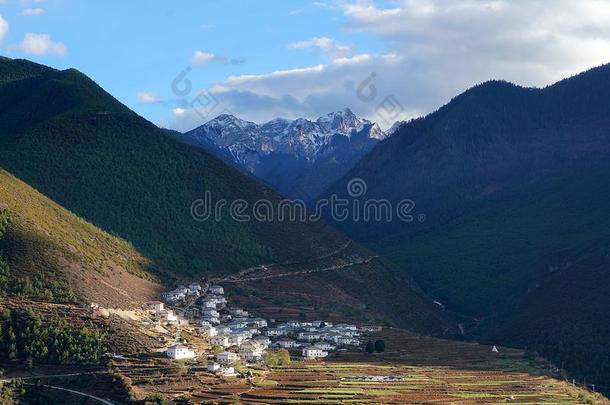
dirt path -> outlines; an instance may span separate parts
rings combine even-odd
[[[86,375],[99,374],[107,374],[107,371],[92,371],[88,372],[66,373],[61,374],[45,375],[38,375],[18,377],[9,378],[1,379],[0,381],[4,383],[9,383],[13,380],[17,378],[23,380],[27,380],[45,378],[53,378],[74,377]],[[107,405],[114,405],[112,402],[102,398],[80,391],[75,390],[62,387],[55,386],[44,384],[39,386],[46,388],[65,391],[68,392],[86,397]],[[25,383],[24,381],[23,385],[34,386],[38,385],[34,383]]]
[[[210,283],[220,283],[233,282],[250,281],[254,280],[287,276],[291,274],[303,274],[308,272],[327,271],[332,269],[321,269],[314,271],[286,273],[282,275],[276,275],[272,277],[249,277],[251,274],[269,270],[275,267],[285,266],[299,264],[296,260],[288,262],[271,264],[264,264],[244,269],[235,274],[229,275],[224,277],[214,278],[210,280]],[[305,264],[323,260],[336,255],[344,251],[353,243],[350,239],[347,242],[335,250],[300,264]],[[352,263],[355,264],[362,264],[360,263]]]
[[[102,403],[102,404],[109,405],[114,405],[114,403],[107,400],[103,398],[97,397],[94,395],[88,394],[85,392],[73,390],[69,389],[70,388],[57,387],[53,385],[41,385],[41,387],[47,388],[55,390],[65,391],[74,394],[89,398]],[[26,384],[29,385],[35,385],[33,384]]]
[[[379,256],[372,256],[365,259],[360,260],[333,266],[296,271],[263,275],[259,276],[254,275],[254,276],[241,277],[237,276],[229,277],[217,282],[232,283],[236,283],[254,281],[277,278],[295,276],[318,273],[332,271],[337,271],[358,265],[367,264]],[[260,270],[265,271],[270,269],[268,266]],[[253,272],[249,272],[248,275]]]
[[[82,392],[66,388],[48,385],[40,385],[45,388],[59,390],[68,392],[86,397],[94,400],[106,405],[115,405],[111,401]],[[25,385],[36,385],[34,384],[28,383]]]

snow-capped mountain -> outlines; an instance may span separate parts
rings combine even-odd
[[[347,108],[341,111],[332,112],[313,121],[301,118],[293,120],[278,118],[263,124],[257,124],[226,114],[221,115],[201,126],[182,135],[187,141],[204,147],[230,162],[275,186],[281,191],[293,197],[311,199],[344,174],[365,154],[373,148],[375,144],[387,137],[386,133],[375,123],[357,116]]]

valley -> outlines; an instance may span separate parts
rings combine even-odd
[[[346,109],[315,119],[275,120],[259,125],[225,114],[184,135],[161,128],[136,114],[77,69],[58,70],[24,60],[0,58],[0,368],[0,399],[17,403],[79,403],[329,403],[609,403],[598,391],[608,389],[608,299],[606,278],[608,261],[607,206],[606,110],[590,104],[609,95],[606,83],[585,95],[580,90],[607,78],[607,65],[544,89],[525,89],[503,82],[491,82],[471,89],[428,117],[401,123],[390,132]],[[414,198],[426,218],[418,223],[316,220],[241,221],[229,215],[218,220],[197,221],[192,205],[209,192],[214,201],[281,202],[286,195],[312,201],[331,192],[345,197],[347,183],[352,177],[365,180],[365,198]]]

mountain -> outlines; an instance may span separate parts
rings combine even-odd
[[[190,143],[201,146],[257,177],[289,196],[309,201],[346,173],[364,155],[387,136],[377,124],[355,116],[352,111],[347,109],[330,113],[313,121],[302,119],[290,120],[279,118],[260,125],[225,114],[221,115],[201,126],[184,134],[182,138]]]
[[[279,206],[282,196],[202,149],[178,140],[173,133],[160,129],[128,109],[81,72],[71,69],[60,71],[22,60],[1,59],[0,67],[0,167],[60,206],[100,230],[126,242],[142,261],[137,267],[165,286],[201,278],[221,277],[264,264],[303,266],[316,262],[346,270],[339,276],[327,270],[314,277],[334,292],[328,305],[332,311],[343,300],[353,303],[361,313],[371,310],[377,317],[430,333],[442,333],[451,326],[445,317],[408,277],[396,275],[392,267],[381,261],[373,259],[375,255],[321,221],[294,220],[244,221],[229,210],[232,202],[246,203],[251,210],[256,201],[267,201],[273,206]],[[218,209],[219,216],[200,218],[202,204]],[[91,282],[86,297],[95,297],[102,284]],[[363,293],[362,288],[372,292],[377,288],[387,291],[385,295],[376,297]],[[313,290],[318,284],[308,284],[301,275],[299,288]],[[84,256],[93,260],[86,266],[103,269],[91,253]],[[78,235],[80,231],[58,225],[56,232],[69,232]],[[75,236],[65,235],[67,250],[80,247],[70,242]],[[46,230],[46,224],[35,221],[32,225]],[[46,213],[38,212],[35,217],[42,221]],[[26,242],[24,249],[39,249]],[[8,262],[21,258],[18,254]]]
[[[508,340],[515,345],[535,347],[547,358],[552,360],[554,364],[561,365],[570,370],[578,371],[579,375],[586,376],[587,380],[604,384],[610,374],[610,352],[606,347],[607,338],[610,334],[610,295],[608,291],[607,279],[610,272],[610,237],[606,236],[548,256],[532,268],[533,278],[529,285],[528,292],[522,298],[517,307],[503,324],[493,325],[491,339],[501,339]]]
[[[395,204],[406,198],[415,203],[412,222],[397,220],[375,222],[347,221],[336,224],[352,237],[377,251],[415,279],[429,295],[443,303],[449,311],[476,318],[478,327],[469,332],[482,338],[491,337],[505,343],[522,344],[545,353],[551,358],[574,359],[571,370],[587,373],[580,365],[599,366],[609,353],[603,342],[610,338],[602,317],[596,317],[603,296],[609,293],[610,270],[606,267],[586,268],[584,261],[577,271],[553,273],[553,286],[537,290],[540,263],[606,237],[610,219],[607,208],[610,193],[610,65],[604,65],[542,89],[521,87],[501,81],[483,83],[458,96],[434,113],[401,125],[397,133],[379,144],[326,193],[347,197],[345,190],[350,179],[358,178],[367,183],[366,193],[361,199],[386,199]],[[556,333],[562,328],[589,332],[586,346],[579,341],[579,333]],[[540,338],[544,315],[557,324]],[[579,307],[569,315],[560,309],[567,306]],[[582,291],[596,291],[596,298],[586,298]],[[519,330],[501,334],[509,323]],[[571,277],[581,277],[577,284],[565,282]]]

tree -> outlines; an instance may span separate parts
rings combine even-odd
[[[380,353],[385,351],[385,342],[382,340],[376,340],[374,344],[375,351]]]
[[[374,342],[369,340],[366,345],[366,351],[367,353],[371,353],[375,352],[376,348],[375,349],[375,344]]]
[[[145,398],[145,404],[150,404],[163,405],[167,404],[167,400],[160,394],[158,393],[154,393],[149,395]]]
[[[265,363],[269,366],[286,366],[291,363],[291,359],[288,350],[284,349],[280,349],[275,351],[268,351],[263,355],[263,359]]]

